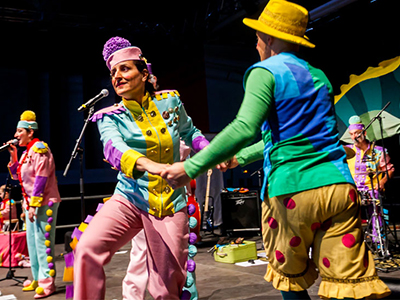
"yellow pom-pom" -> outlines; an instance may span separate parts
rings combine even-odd
[[[21,121],[36,121],[36,115],[33,111],[29,110],[24,111],[21,115],[20,118]]]
[[[45,230],[48,232],[51,231],[51,224],[50,226],[49,224],[45,226]]]
[[[49,263],[53,261],[53,260],[52,256],[48,256],[47,259],[48,264]]]
[[[49,209],[46,211],[46,215],[50,217],[51,216],[53,215],[53,211],[50,209]]]
[[[55,271],[56,270],[52,269],[49,271],[49,275],[52,277],[56,276],[55,275]]]
[[[45,242],[45,246],[48,247],[50,247],[51,243],[49,240],[46,240]]]
[[[42,295],[44,293],[44,289],[41,287],[37,287],[35,291],[38,295]]]

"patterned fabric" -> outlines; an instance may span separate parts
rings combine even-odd
[[[351,174],[353,177],[357,187],[358,191],[367,191],[372,190],[371,179],[369,176],[369,173],[373,173],[373,185],[374,190],[378,190],[377,181],[377,171],[385,171],[386,169],[390,170],[394,167],[392,163],[390,163],[390,157],[385,148],[386,154],[386,158],[387,164],[385,163],[384,150],[381,146],[376,146],[372,150],[370,142],[366,151],[365,152],[354,145],[346,145],[355,151],[356,155],[352,158],[347,160]],[[378,174],[378,179],[382,178],[382,174]]]
[[[55,202],[61,202],[56,179],[54,159],[50,150],[45,143],[41,142],[37,139],[33,139],[27,146],[27,150],[23,152],[20,161],[8,166],[14,180],[19,180],[22,188],[23,194],[25,200],[24,207],[26,209],[30,206],[34,206],[38,207],[47,205],[49,201]]]
[[[250,71],[255,68],[265,68],[273,74],[275,80],[274,103],[269,116],[262,127],[263,137],[265,144],[265,156],[264,171],[266,176],[263,188],[263,194],[268,183],[268,194],[272,197],[306,190],[337,183],[354,183],[345,160],[345,152],[339,143],[333,104],[332,88],[328,80],[321,71],[312,67],[305,61],[299,58],[294,53],[282,53],[255,64],[247,70],[244,79],[245,84]]]
[[[186,206],[185,188],[173,190],[162,177],[136,171],[134,167],[137,159],[144,156],[156,162],[171,164],[180,161],[180,138],[196,152],[209,143],[195,126],[193,126],[191,118],[187,115],[177,91],[159,91],[152,98],[148,93],[144,98],[141,106],[135,101],[123,101],[111,109],[107,108],[96,113],[93,118],[97,123],[103,144],[105,158],[113,168],[119,171],[115,193],[123,196],[142,210],[159,217],[173,214]]]
[[[362,235],[361,221],[359,217],[360,201],[353,185],[347,184],[340,184],[327,186],[298,193],[264,199],[262,206],[262,218],[264,226],[263,237],[269,263],[265,279],[271,282],[276,289],[287,291],[298,291],[307,289],[314,283],[318,276],[317,267],[322,278],[318,294],[322,299],[333,298],[341,299],[346,298],[381,298],[390,294],[390,290],[377,276],[374,263],[374,258],[363,242]],[[312,260],[309,256],[310,247],[312,247]]]

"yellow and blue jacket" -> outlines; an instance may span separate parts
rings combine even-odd
[[[198,129],[194,126],[191,119],[186,113],[177,91],[165,90],[157,92],[153,97],[147,93],[143,98],[141,105],[135,101],[128,101],[124,99],[118,104],[102,109],[94,114],[91,120],[97,123],[104,149],[104,155],[107,162],[111,164],[113,168],[119,171],[118,182],[114,193],[121,195],[130,201],[139,208],[157,217],[161,217],[173,214],[186,206],[185,188],[173,190],[162,177],[144,172],[140,172],[134,169],[137,158],[144,156],[156,162],[170,164],[180,161],[180,138],[196,152],[207,146],[208,142]]]

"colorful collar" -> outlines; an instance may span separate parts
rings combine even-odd
[[[35,138],[31,141],[30,141],[26,147],[28,149],[25,151],[29,152],[30,148],[37,142],[40,140],[37,138]]]
[[[142,103],[140,104],[136,101],[130,101],[123,98],[122,97],[122,101],[125,107],[133,113],[141,113],[142,111],[142,107],[147,108],[149,104],[150,95],[147,91],[146,93],[142,99]]]

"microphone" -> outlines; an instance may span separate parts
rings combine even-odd
[[[81,105],[77,110],[80,111],[86,110],[86,109],[91,107],[97,103],[97,102],[103,98],[108,96],[109,94],[108,90],[107,89],[103,89],[100,93],[91,99],[86,102],[86,103]]]
[[[0,152],[1,152],[9,148],[10,146],[10,144],[6,144],[1,146],[0,147]],[[18,145],[19,141],[16,139],[15,139],[11,141],[11,144],[16,145]]]

